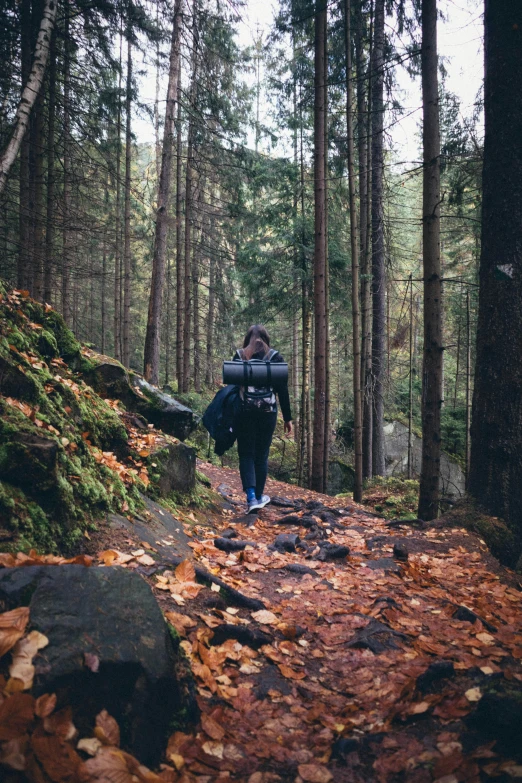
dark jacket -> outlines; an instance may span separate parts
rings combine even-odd
[[[288,422],[292,420],[292,417],[289,397],[288,386],[286,385],[276,390],[279,400],[284,421]],[[282,355],[277,351],[270,361],[275,363],[284,362]],[[261,352],[257,352],[250,358],[262,360],[265,358],[265,354]],[[233,361],[242,361],[237,351],[233,357]]]
[[[203,415],[202,422],[215,442],[214,452],[220,456],[233,446],[237,436],[236,424],[238,420],[238,415],[241,409],[241,400],[238,387],[233,385],[227,385],[218,391]]]

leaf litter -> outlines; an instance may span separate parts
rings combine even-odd
[[[31,653],[42,641],[25,634],[29,619],[23,612],[0,614],[0,647],[15,673],[21,650],[28,650],[18,691],[0,680],[0,765],[11,771],[21,770],[30,781],[165,781],[195,783],[230,780],[263,783],[275,781],[410,783],[499,780],[521,777],[521,759],[505,757],[495,745],[469,733],[467,721],[495,681],[522,689],[522,646],[520,594],[516,581],[505,580],[491,570],[462,530],[404,531],[403,542],[410,554],[395,570],[389,567],[398,533],[363,509],[274,482],[277,493],[307,502],[318,501],[323,510],[296,508],[296,519],[286,527],[304,540],[309,531],[316,531],[302,551],[288,552],[272,549],[286,497],[276,507],[267,507],[252,526],[244,516],[236,523],[229,513],[215,514],[203,524],[191,519],[193,561],[231,587],[263,602],[265,608],[255,611],[227,606],[227,591],[215,592],[197,581],[194,562],[187,559],[175,568],[156,562],[148,579],[170,624],[177,630],[197,684],[201,721],[191,730],[173,732],[160,770],[152,772],[119,747],[119,726],[104,710],[98,717],[91,737],[79,737],[69,714],[55,713],[55,696],[47,693],[36,701],[29,692]],[[101,551],[97,562],[103,566],[135,567],[146,554],[135,542],[128,553],[113,549]],[[212,541],[233,522],[239,536],[257,544],[240,552],[223,553]],[[201,465],[214,484],[226,484],[229,497],[241,497],[234,472]],[[336,562],[320,559],[322,535],[331,544],[348,547],[349,554]],[[41,557],[33,553],[25,557],[0,555],[1,565],[36,565]],[[327,505],[336,518],[320,518]]]

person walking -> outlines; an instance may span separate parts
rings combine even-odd
[[[275,390],[269,387],[262,397],[258,391],[255,400],[251,400],[246,390],[242,386],[240,392],[243,399],[243,405],[237,426],[237,438],[241,480],[246,496],[249,513],[261,509],[270,502],[270,498],[264,491],[268,470],[268,461],[269,451],[277,421],[277,403]],[[237,350],[233,358],[234,361],[262,360],[277,363],[285,361],[280,353],[270,348],[270,338],[264,326],[257,324],[250,327],[245,336],[242,348]],[[292,432],[292,417],[287,383],[276,390],[278,395],[284,421],[284,433],[290,436]]]

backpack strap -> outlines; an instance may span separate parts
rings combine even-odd
[[[275,356],[278,352],[278,351],[274,349],[270,349],[270,350],[265,360],[266,362],[270,362]]]

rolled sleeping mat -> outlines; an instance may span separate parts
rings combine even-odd
[[[285,386],[288,382],[288,364],[283,362],[272,363],[268,361],[258,360],[252,360],[248,361],[223,361],[223,383],[228,384],[247,386],[251,386],[255,388],[263,388],[270,387],[276,389]]]

